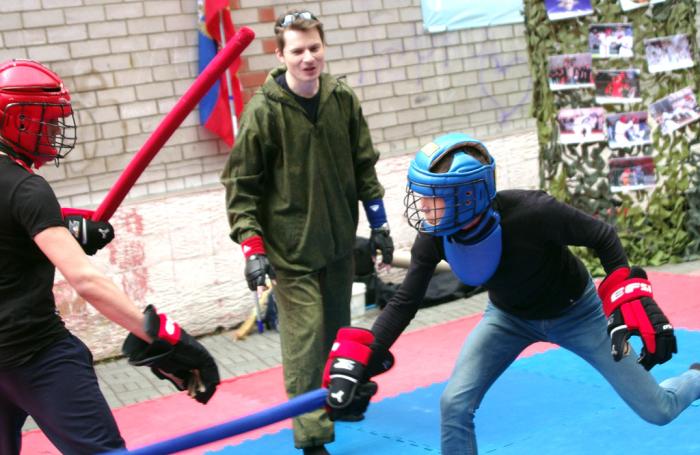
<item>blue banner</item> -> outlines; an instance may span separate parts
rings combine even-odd
[[[490,1],[478,0],[421,0],[424,31],[434,33],[469,28],[485,27],[505,24],[520,23],[524,21],[523,14],[523,0],[494,0]]]

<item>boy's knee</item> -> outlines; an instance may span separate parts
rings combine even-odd
[[[659,426],[664,426],[671,422],[675,418],[670,413],[666,412],[660,412],[662,411],[646,416],[641,416],[643,420],[649,423]]]
[[[452,394],[446,393],[442,393],[440,400],[440,408],[443,421],[450,418],[473,418],[474,413],[474,409],[464,397],[459,398]]]

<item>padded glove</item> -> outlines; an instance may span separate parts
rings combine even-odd
[[[266,286],[267,278],[273,279],[277,278],[274,271],[265,253],[264,244],[263,240],[261,236],[252,236],[241,242],[242,251],[246,259],[246,263],[244,272],[248,286],[251,291],[256,291],[259,286]]]
[[[255,291],[258,286],[266,286],[266,277],[268,276],[272,279],[276,278],[274,270],[265,255],[252,255],[246,260],[245,271],[245,275],[248,286],[251,291]]]
[[[62,210],[65,225],[69,231],[78,242],[87,255],[93,255],[100,249],[101,249],[114,239],[114,230],[112,225],[107,221],[93,221],[88,214],[92,212],[67,208]]]
[[[606,277],[600,285],[598,291],[599,295],[603,301],[603,310],[608,319],[607,331],[611,339],[611,352],[615,361],[619,361],[626,353],[629,336],[636,335],[641,337],[643,345],[638,361],[645,369],[650,370],[653,366],[667,362],[678,349],[673,327],[653,298],[652,288],[645,271],[639,267],[628,268],[624,267],[616,270]]]
[[[382,257],[382,263],[387,264],[391,264],[393,260],[394,246],[393,241],[390,235],[390,230],[388,224],[385,224],[380,227],[371,229],[369,244],[370,252],[373,258],[376,256],[376,252],[380,250]]]
[[[377,384],[370,380],[372,376],[385,372],[393,366],[394,359],[388,350],[381,349],[377,346],[377,356],[371,346],[374,341],[374,337],[371,331],[359,328],[347,327],[339,330],[324,370],[323,387],[328,388],[328,395],[326,401],[326,408],[331,420],[354,421],[362,420],[371,398],[378,390]]]
[[[214,393],[220,381],[218,368],[213,358],[204,346],[188,334],[173,321],[164,314],[159,314],[153,306],[149,304],[144,311],[145,319],[145,332],[155,340],[150,344],[132,334],[128,335],[122,347],[122,351],[128,358],[130,364],[136,366],[149,366],[154,374],[160,379],[165,379],[171,382],[179,390],[188,390],[188,394],[200,403],[206,404]]]

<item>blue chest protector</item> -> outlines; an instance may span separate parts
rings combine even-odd
[[[443,242],[446,259],[455,275],[464,283],[470,286],[480,286],[491,278],[495,272],[500,262],[502,250],[502,232],[500,224],[500,217],[496,216],[496,221],[491,229],[477,240],[470,242],[463,242],[453,236],[443,236]]]

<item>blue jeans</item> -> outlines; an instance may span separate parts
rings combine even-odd
[[[469,335],[459,355],[455,367],[441,398],[441,445],[443,454],[476,455],[477,451],[474,421],[475,413],[488,389],[526,347],[538,341],[552,342],[578,355],[600,372],[625,402],[643,419],[653,424],[662,425],[669,423],[694,401],[700,397],[700,371],[689,370],[658,385],[652,375],[636,362],[637,355],[633,350],[618,363],[612,359],[610,341],[606,329],[606,319],[594,285],[591,280],[580,298],[561,317],[545,320],[527,320],[510,315],[489,303],[480,322]]]

